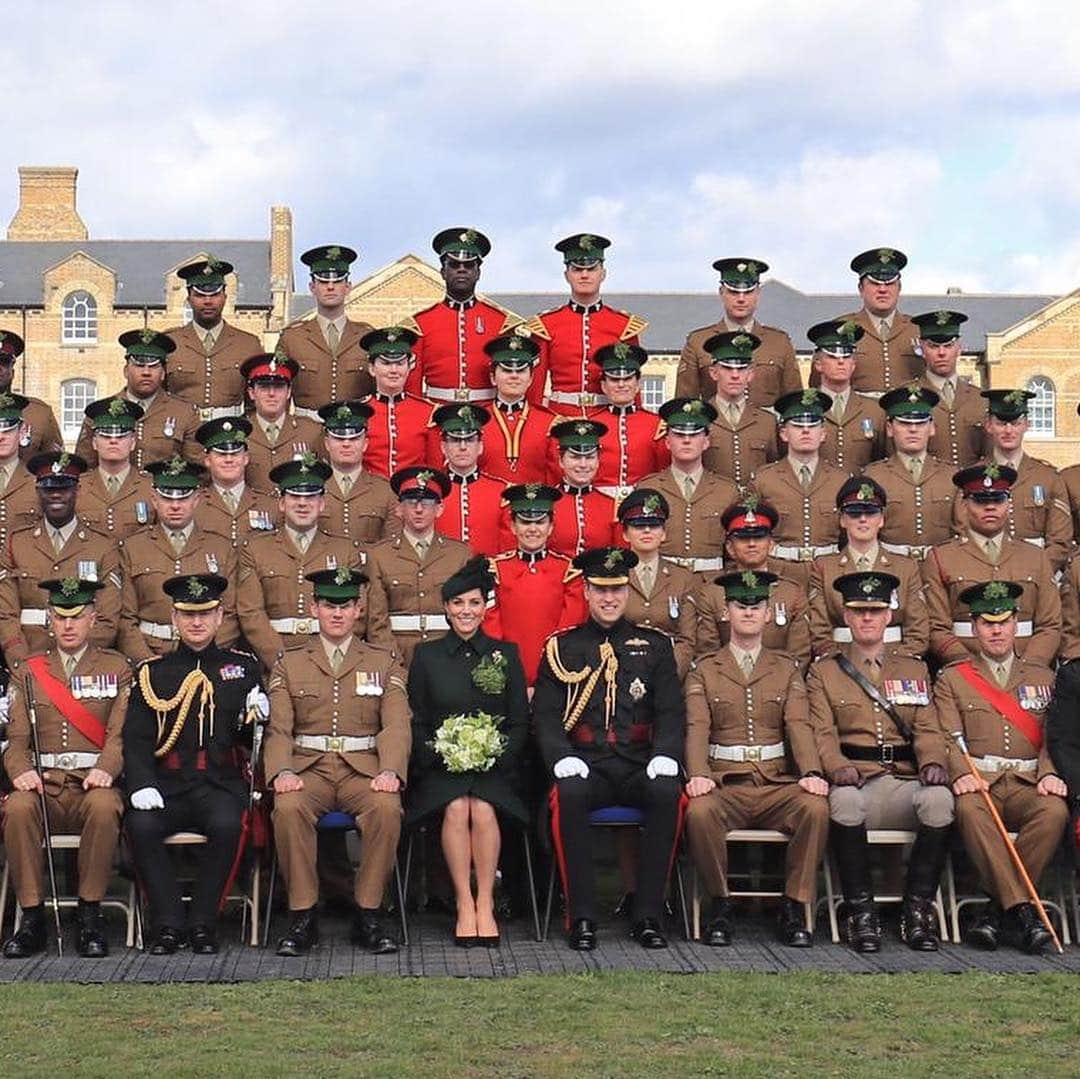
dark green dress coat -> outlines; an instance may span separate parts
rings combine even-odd
[[[408,679],[408,693],[412,716],[413,743],[410,764],[410,780],[406,793],[406,820],[410,826],[433,814],[458,797],[470,795],[492,804],[500,813],[526,825],[529,819],[523,796],[524,784],[521,773],[521,759],[528,731],[528,705],[524,673],[516,644],[487,636],[481,629],[467,642],[451,630],[443,638],[418,644],[412,658]],[[450,715],[479,711],[504,717],[500,729],[510,739],[502,756],[488,772],[449,773],[439,756],[429,745],[443,720]],[[507,660],[505,689],[496,696],[483,691],[472,682],[471,672],[483,657],[499,650]]]

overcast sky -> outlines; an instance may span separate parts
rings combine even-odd
[[[521,4],[482,1],[452,6],[401,0],[391,4],[242,2],[165,5],[120,2],[78,6],[56,1],[24,6],[0,43],[8,117],[0,150],[0,218],[15,212],[18,164],[73,164],[79,166],[79,209],[94,238],[266,237],[271,203],[293,208],[296,253],[319,242],[341,242],[362,250],[354,279],[409,251],[431,258],[430,238],[441,226],[475,225],[494,241],[483,283],[491,291],[562,288],[561,265],[550,245],[568,232],[588,230],[611,237],[608,289],[705,290],[715,286],[711,260],[729,254],[763,258],[774,276],[807,291],[849,291],[851,255],[870,246],[895,245],[910,254],[906,290],[1065,292],[1080,286],[1080,26],[1075,3],[997,0],[934,3],[765,0],[743,5],[628,0]]]

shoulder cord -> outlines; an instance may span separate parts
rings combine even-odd
[[[612,646],[607,640],[600,644],[600,662],[595,669],[587,665],[582,670],[573,672],[564,667],[558,654],[558,638],[550,637],[545,647],[547,658],[557,679],[567,686],[567,699],[562,720],[564,730],[569,731],[577,724],[592,695],[601,676],[605,677],[606,684],[605,701],[605,730],[609,727],[615,710],[616,684],[618,661]]]
[[[155,758],[163,758],[172,750],[181,733],[197,693],[201,691],[199,706],[199,745],[204,744],[204,724],[208,708],[211,734],[213,730],[214,706],[214,685],[201,669],[197,668],[188,673],[182,682],[175,697],[166,699],[158,696],[151,685],[150,666],[146,664],[139,673],[139,686],[147,703],[157,714],[157,736],[160,744],[154,752]],[[179,706],[179,713],[167,736],[162,740],[168,712]]]

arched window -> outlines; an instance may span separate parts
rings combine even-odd
[[[62,313],[62,341],[66,343],[76,343],[97,342],[97,305],[92,295],[83,289],[68,295],[63,302]]]
[[[61,418],[62,434],[66,443],[74,442],[78,435],[85,417],[85,408],[97,398],[96,381],[84,378],[76,378],[61,382]]]
[[[1053,382],[1045,376],[1036,376],[1028,381],[1026,389],[1036,395],[1029,403],[1028,413],[1029,423],[1028,433],[1043,438],[1051,438],[1055,436],[1055,414],[1056,392]]]

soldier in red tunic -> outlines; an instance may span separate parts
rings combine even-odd
[[[413,350],[419,337],[407,328],[394,326],[371,331],[362,338],[361,346],[368,355],[376,390],[366,401],[373,413],[368,421],[367,442],[363,457],[364,469],[388,479],[396,470],[426,464],[431,407],[427,402],[403,391],[415,361]]]
[[[433,415],[434,429],[441,433],[438,455],[446,461],[446,473],[451,481],[451,488],[443,502],[443,511],[436,523],[436,529],[442,534],[466,543],[474,553],[494,556],[501,548],[499,529],[504,483],[480,472],[479,463],[482,450],[481,430],[490,420],[490,414],[480,406],[450,404],[436,409]],[[429,463],[437,460],[434,452],[429,452]]]
[[[540,483],[551,473],[548,460],[550,445],[548,433],[557,416],[545,408],[526,399],[540,347],[535,340],[516,333],[500,336],[487,343],[485,349],[491,359],[491,380],[495,388],[495,396],[491,410],[492,422],[480,432],[484,444],[483,459],[485,472],[508,483]]]
[[[432,245],[440,260],[442,276],[447,286],[444,300],[416,314],[414,322],[421,335],[414,349],[417,361],[406,385],[407,391],[437,403],[490,401],[494,397],[484,345],[491,339],[512,329],[520,319],[476,297],[475,288],[480,276],[482,259],[490,252],[491,244],[483,234],[471,228],[456,227],[444,230],[435,236]]]
[[[603,256],[611,241],[591,234],[576,234],[558,242],[554,248],[563,254],[566,268],[564,275],[572,291],[567,304],[536,315],[527,325],[541,342],[540,361],[530,393],[530,400],[540,403],[549,374],[551,383],[547,403],[552,410],[563,415],[586,415],[590,408],[606,403],[600,384],[602,372],[595,353],[603,346],[620,342],[636,345],[648,324],[644,318],[605,305],[600,298],[600,290],[606,275]]]
[[[553,632],[580,624],[586,616],[580,573],[566,556],[549,550],[548,544],[554,527],[553,508],[562,495],[558,488],[532,483],[507,487],[504,496],[516,545],[493,559],[490,566],[496,578],[495,601],[486,618],[483,628],[489,635],[511,641],[518,646],[528,685],[534,684],[546,638]]]

